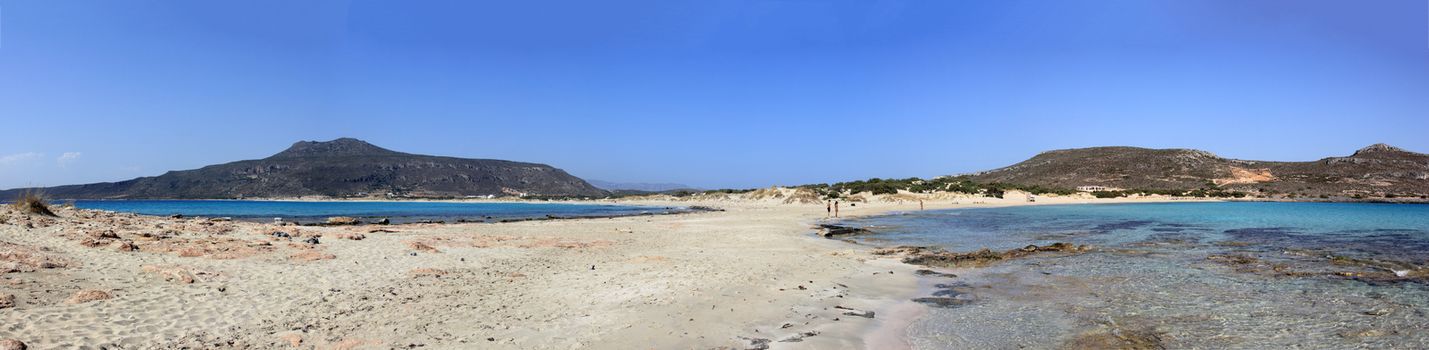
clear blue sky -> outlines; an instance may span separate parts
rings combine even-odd
[[[368,1],[134,1],[0,0],[0,188],[111,181],[270,155],[298,140],[327,140],[348,135],[404,152],[549,163],[585,178],[627,182],[676,182],[709,188],[811,183],[874,177],[934,176],[1000,167],[1049,149],[1107,145],[1198,148],[1241,159],[1312,160],[1382,141],[1421,152],[1429,151],[1429,9],[1423,0],[985,1]]]

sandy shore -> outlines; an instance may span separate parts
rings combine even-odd
[[[673,215],[482,224],[304,227],[187,218],[176,219],[60,209],[58,219],[26,215],[5,209],[0,222],[0,338],[14,338],[36,348],[65,348],[119,345],[128,348],[409,348],[760,348],[895,348],[903,346],[902,329],[921,311],[906,300],[919,291],[913,267],[870,253],[869,248],[815,236],[810,226],[826,218],[823,204],[788,204],[770,199],[690,202],[638,201],[630,204],[711,206],[725,211]],[[917,201],[869,202],[840,210],[845,217],[919,209]],[[927,209],[1028,204],[1024,198],[926,200]],[[1139,201],[1039,198],[1038,204]]]

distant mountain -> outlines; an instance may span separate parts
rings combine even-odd
[[[1384,195],[1413,196],[1429,195],[1429,156],[1382,144],[1362,148],[1348,157],[1333,157],[1306,162],[1251,161],[1222,158],[1209,152],[1186,149],[1151,149],[1131,147],[1101,147],[1048,151],[1011,166],[969,175],[973,181],[1006,183],[1064,188],[1093,185],[1130,189],[1187,190],[1202,188],[1315,196],[1380,196]]]
[[[610,191],[630,191],[653,192],[660,192],[676,190],[693,190],[697,188],[691,186],[673,183],[625,183],[596,180],[592,179],[587,181],[598,188]]]
[[[287,149],[264,159],[239,161],[118,182],[51,187],[42,189],[49,197],[73,199],[199,199],[310,196],[350,197],[395,195],[417,197],[454,197],[496,195],[583,196],[603,196],[607,193],[564,171],[547,165],[500,160],[474,159],[409,154],[385,149],[357,139],[342,138],[326,142],[304,141],[295,143]],[[22,189],[0,191],[0,198],[14,198]]]

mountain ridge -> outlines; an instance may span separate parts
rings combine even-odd
[[[329,141],[299,141],[284,150],[266,158],[211,165],[196,169],[170,171],[158,176],[144,177],[123,181],[39,188],[50,197],[70,199],[201,199],[268,198],[309,196],[342,197],[458,197],[483,196],[603,196],[608,193],[564,171],[544,164],[488,159],[475,159],[411,154],[389,150],[354,138],[341,138]],[[0,196],[10,198],[27,189],[0,190]]]
[[[1429,156],[1381,143],[1361,148],[1349,156],[1324,158],[1304,162],[1248,160],[1224,158],[1209,152],[1192,149],[1157,149],[1122,146],[1112,146],[1054,150],[1040,153],[1022,162],[996,169],[965,175],[973,181],[1068,188],[1092,186],[1145,190],[1184,190],[1209,189],[1264,193],[1292,196],[1429,196]]]

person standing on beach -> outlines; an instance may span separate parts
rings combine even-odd
[[[834,201],[833,206],[833,210],[834,216],[835,218],[839,217],[839,203],[838,201]]]
[[[832,201],[827,201],[826,204],[826,217],[830,217],[832,214]]]
[[[920,211],[924,210],[924,201],[921,199],[919,199]]]

